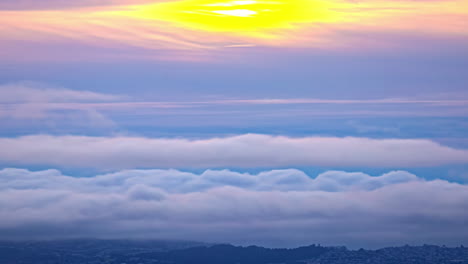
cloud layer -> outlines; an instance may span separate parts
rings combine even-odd
[[[208,168],[243,167],[248,168],[259,167],[310,166],[360,167],[430,167],[451,164],[468,164],[468,150],[450,148],[428,140],[418,139],[386,139],[318,137],[308,137],[298,138],[253,134],[246,134],[237,136],[194,140],[182,139],[131,137],[52,136],[48,135],[36,135],[13,138],[0,138],[0,149],[9,150],[0,152],[0,162],[7,164],[45,165],[67,167],[79,167],[109,169],[132,168]]]
[[[59,171],[51,170],[34,172],[20,169],[5,169],[0,171],[0,239],[13,238],[118,237],[147,238],[186,239],[247,244],[254,243],[276,246],[288,246],[309,243],[346,244],[352,246],[373,246],[409,243],[467,243],[467,209],[468,186],[438,180],[429,182],[403,171],[396,171],[376,177],[360,173],[331,171],[318,175],[314,180],[299,170],[266,171],[255,175],[230,171],[207,171],[199,175],[175,170],[136,170],[124,171],[87,178],[76,178],[62,175]]]

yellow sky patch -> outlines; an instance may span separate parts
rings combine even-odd
[[[385,47],[387,43],[394,44],[398,42],[397,38],[378,38],[387,34],[396,34],[436,36],[468,36],[468,0],[418,1],[367,0],[361,1],[338,0],[175,0],[148,4],[112,6],[48,11],[42,10],[0,11],[0,52],[5,49],[5,43],[12,43],[9,50],[20,50],[21,45],[15,45],[15,40],[31,43],[58,43],[68,41],[101,47],[126,46],[158,51],[165,50],[180,50],[184,58],[188,56],[186,52],[191,52],[205,56],[214,50],[261,46],[334,49],[341,48]],[[14,52],[3,52],[7,55]],[[171,59],[177,57],[170,54]]]
[[[113,13],[138,18],[168,21],[183,27],[207,31],[224,32],[261,32],[265,30],[287,28],[292,28],[295,24],[302,23],[320,23],[343,22],[348,21],[353,19],[353,17],[347,17],[345,13],[338,10],[352,5],[345,2],[336,3],[338,2],[315,0],[289,0],[255,1],[251,0],[243,1],[191,0],[184,0],[161,3],[150,5],[134,6],[125,11],[116,11]]]
[[[180,28],[208,32],[232,33],[245,36],[264,38],[279,37],[278,32],[285,29],[301,29],[310,26],[333,25],[363,25],[372,26],[377,25],[389,28],[412,28],[412,17],[435,16],[450,14],[468,14],[467,10],[460,12],[460,7],[466,6],[467,0],[449,1],[423,1],[419,2],[409,1],[382,1],[376,0],[368,1],[330,0],[185,0],[152,3],[151,4],[128,6],[121,9],[110,11],[104,11],[103,14],[115,17],[123,16],[128,18],[155,21],[165,21]],[[431,23],[438,27],[439,23]],[[425,27],[430,29],[431,25]]]

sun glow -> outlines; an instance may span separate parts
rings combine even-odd
[[[243,9],[236,9],[234,10],[219,10],[211,11],[214,13],[224,15],[242,17],[250,17],[254,15],[259,14],[255,11]]]
[[[193,0],[182,0],[146,5],[134,6],[129,10],[116,12],[123,13],[128,16],[144,19],[161,20],[170,22],[185,28],[189,28],[207,31],[226,32],[242,32],[259,33],[268,30],[291,28],[300,23],[324,23],[349,21],[339,12],[332,9],[348,5],[344,2],[338,5],[334,2],[318,0],[291,0],[255,1],[251,0],[239,1]]]
[[[152,56],[159,59],[176,60],[200,60],[215,58],[229,49],[230,54],[237,54],[234,48],[257,47],[278,47],[336,49],[390,49],[399,48],[400,40],[407,36],[460,37],[467,38],[468,0],[439,1],[429,0],[401,0],[397,1],[383,0],[364,0],[360,1],[340,0],[152,0],[155,2],[143,4],[126,4],[106,6],[52,10],[0,10],[0,58],[15,60],[26,57],[37,59],[48,53],[27,50],[30,54],[24,51],[23,45],[18,45],[16,41],[25,41],[46,45],[59,45],[63,42],[83,43],[92,47],[104,47],[108,45],[117,49],[137,49],[139,53],[132,56],[147,59]],[[62,56],[67,59],[76,55],[67,52]],[[124,51],[115,56],[128,56]],[[54,54],[60,49],[52,48]],[[102,56],[100,51],[96,56]]]

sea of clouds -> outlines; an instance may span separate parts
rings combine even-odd
[[[296,169],[267,171],[256,174],[242,173],[226,170],[208,170],[201,174],[172,170],[127,170],[83,178],[67,176],[56,170],[32,171],[12,168],[0,170],[0,239],[97,237],[112,238],[184,239],[213,242],[228,242],[242,244],[258,244],[270,246],[291,246],[310,243],[341,244],[372,247],[383,245],[410,243],[467,243],[468,234],[468,186],[441,180],[428,181],[404,171],[395,171],[379,176],[372,176],[358,172],[328,171],[313,178]]]

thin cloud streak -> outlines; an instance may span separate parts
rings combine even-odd
[[[327,104],[332,105],[336,104],[341,105],[396,105],[417,104],[437,106],[468,106],[468,100],[435,100],[393,99],[358,100],[349,100],[311,99],[235,99],[233,100],[194,101],[134,101],[95,103],[74,103],[70,104],[58,103],[51,103],[43,104],[43,106],[47,106],[53,109],[71,109],[94,108],[108,109],[117,108],[183,108],[199,106],[220,105],[280,105],[313,104]],[[25,103],[8,103],[9,106],[22,105]]]
[[[200,103],[215,104],[257,104],[261,105],[266,104],[273,104],[271,105],[280,104],[417,104],[440,105],[468,105],[468,100],[440,100],[408,99],[400,99],[396,98],[382,99],[360,100],[340,100],[320,99],[316,99],[312,98],[310,99],[247,99],[229,100],[225,100],[209,102],[202,102]]]
[[[126,115],[130,114],[136,116],[142,115],[189,116],[217,116],[224,115],[234,117],[249,113],[259,117],[284,117],[289,115],[319,117],[340,116],[467,116],[468,99],[452,99],[454,95],[446,99],[418,98],[351,99],[290,98],[286,99],[277,98],[257,99],[223,99],[201,100],[167,101],[142,101],[127,95],[98,93],[84,90],[71,90],[38,83],[24,82],[9,84],[0,85],[0,119],[40,119],[45,120],[56,115],[64,115],[68,112],[76,112],[103,116],[113,114],[117,117],[122,114]]]
[[[169,110],[164,114],[171,115],[218,115],[228,113],[239,113],[251,112],[260,115],[266,115],[281,116],[287,114],[321,116],[338,116],[342,115],[353,116],[467,116],[466,108],[468,107],[468,100],[406,100],[402,99],[350,100],[308,99],[247,99],[243,100],[224,100],[202,101],[129,101],[107,102],[81,102],[59,103],[55,102],[35,103],[0,103],[0,108],[5,113],[11,113],[10,116],[14,117],[16,112],[24,112],[23,109],[41,109],[41,112],[48,111],[65,111],[70,110],[85,111],[89,110],[96,111],[118,112],[131,111],[136,115],[144,114],[146,110],[156,109],[165,110]],[[315,109],[311,110],[306,109],[298,110],[284,109],[272,112],[268,109],[262,112],[262,107],[273,106],[275,105],[283,106],[287,108],[297,105],[306,107],[310,105],[321,105],[325,106],[340,105],[345,107],[343,109],[323,110]],[[235,111],[225,109],[231,107],[235,107],[248,106],[253,108],[242,108]],[[179,111],[184,109],[195,109],[188,112]],[[400,108],[400,106],[407,106],[412,108],[410,109]],[[383,108],[383,106],[391,106],[391,109]],[[361,106],[366,107],[361,109],[355,109]]]

